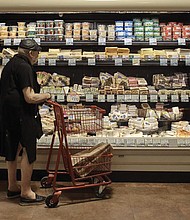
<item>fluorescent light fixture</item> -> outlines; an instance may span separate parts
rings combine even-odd
[[[119,1],[117,0],[86,0],[84,1],[95,2],[108,2]]]

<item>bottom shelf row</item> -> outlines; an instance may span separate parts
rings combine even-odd
[[[134,147],[144,147],[142,148],[150,147],[154,148],[163,147],[172,147],[170,148],[186,147],[190,148],[190,138],[182,137],[184,138],[174,137],[163,137],[165,138],[159,137],[108,137],[100,137],[96,136],[88,137],[82,137],[81,135],[77,135],[75,136],[69,136],[67,137],[68,143],[69,146],[74,147],[78,147],[93,146],[97,144],[102,142],[111,144],[114,148],[121,147],[125,148]],[[44,135],[38,142],[38,146],[43,147],[51,146],[50,145],[52,137],[51,135],[47,135],[47,136]],[[59,140],[57,136],[57,138],[55,138],[54,146],[58,148],[59,144]]]

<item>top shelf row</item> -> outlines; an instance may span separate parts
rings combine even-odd
[[[149,41],[133,41],[132,38],[124,38],[123,40],[117,41],[106,41],[106,38],[99,38],[95,41],[77,41],[72,38],[67,38],[64,40],[60,41],[56,40],[48,41],[44,41],[39,38],[34,38],[39,45],[44,46],[51,46],[55,47],[68,46],[73,46],[71,45],[78,46],[160,46],[167,47],[172,46],[170,47],[177,46],[186,46],[190,45],[190,40],[187,40],[183,38],[178,38],[177,40],[173,41],[159,41],[158,42],[156,38],[149,38]],[[0,45],[3,46],[18,46],[22,38],[13,38],[15,39],[8,38],[4,38],[6,39],[0,40]]]

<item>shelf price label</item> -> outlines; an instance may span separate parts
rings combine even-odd
[[[168,102],[168,96],[164,94],[160,94],[160,102]]]
[[[178,146],[182,147],[183,145],[183,147],[186,146],[186,139],[182,138],[177,138],[177,146]]]
[[[145,139],[144,138],[138,137],[136,140],[136,145],[139,146],[144,146],[145,144]]]
[[[12,43],[11,39],[4,39],[4,46],[11,46],[11,41]]]
[[[107,102],[115,102],[115,96],[112,94],[108,94],[107,97]]]
[[[178,38],[178,45],[186,45],[186,39],[184,38]]]
[[[73,45],[73,38],[66,38],[66,45]]]
[[[48,65],[51,66],[56,66],[56,59],[48,59]]]
[[[105,102],[105,95],[100,95],[99,93],[98,98],[98,102]]]
[[[115,58],[115,66],[122,66],[122,58]]]
[[[132,61],[132,65],[137,66],[141,65],[140,64],[140,59],[138,58],[133,58]]]
[[[173,66],[178,66],[178,58],[176,57],[172,57],[170,60],[170,65]]]
[[[188,146],[189,148],[190,144],[190,138],[186,138],[186,146]]]
[[[125,96],[123,95],[117,95],[117,102],[125,102]]]
[[[168,64],[168,62],[166,58],[160,58],[160,66],[167,66]]]
[[[181,102],[189,102],[189,96],[186,94],[181,94]]]
[[[169,146],[169,140],[165,138],[161,138],[160,141],[161,148],[162,147]]]
[[[129,138],[125,139],[126,141],[126,146],[136,146],[136,142],[134,138]]]
[[[71,66],[76,66],[76,59],[69,59],[68,61],[68,65]]]
[[[132,38],[125,38],[124,41],[124,45],[132,45]]]
[[[142,95],[141,93],[140,98],[140,102],[147,102],[148,100],[148,99],[147,95]]]
[[[21,41],[22,40],[18,38],[14,38],[13,41],[13,45],[18,46],[20,43]]]
[[[95,66],[96,64],[95,58],[89,58],[88,61],[88,65],[91,66]]]
[[[76,94],[70,94],[72,95],[67,95],[67,102],[79,102],[80,100],[80,96]]]
[[[155,38],[149,38],[149,45],[157,45],[157,39]]]
[[[3,58],[2,61],[2,65],[5,66],[9,61],[9,59],[7,58]]]
[[[158,102],[158,95],[156,94],[150,94],[150,102]]]
[[[41,42],[41,39],[39,38],[33,38],[33,40],[35,40],[37,44],[39,44],[40,46]]]
[[[38,61],[38,65],[41,66],[45,66],[45,59],[43,58],[39,58]]]
[[[169,147],[177,147],[177,138],[170,138],[168,139]]]
[[[133,102],[139,102],[139,95],[131,95],[132,101]]]
[[[174,102],[179,102],[179,95],[175,94],[172,94],[171,97],[171,101]]]
[[[153,143],[153,146],[157,147],[161,145],[160,140],[160,138],[154,138],[152,139]]]
[[[153,146],[153,142],[152,138],[145,138],[144,143],[145,141],[144,145],[145,143],[145,146]]]
[[[106,45],[106,38],[99,37],[98,40],[98,45]]]
[[[86,102],[93,102],[93,94],[86,94]]]
[[[62,94],[57,94],[57,101],[60,102],[64,102],[65,100],[65,96]]]
[[[125,97],[125,102],[129,102],[133,99],[132,98],[131,94],[126,94]]]
[[[190,66],[190,55],[186,55],[185,60],[185,64],[186,66]]]

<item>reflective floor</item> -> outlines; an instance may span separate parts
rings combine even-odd
[[[29,220],[33,219],[38,220],[47,220],[51,219],[56,220],[108,220],[112,219],[117,220],[190,220],[190,184],[188,183],[183,184],[169,183],[112,183],[107,191],[107,199],[99,199],[95,197],[93,188],[79,190],[65,191],[61,194],[60,200],[56,208],[47,208],[45,203],[40,205],[20,206],[19,203],[19,199],[6,199],[6,191],[7,187],[6,181],[0,181],[0,220]],[[33,190],[42,195],[51,195],[52,189],[41,189],[39,182],[32,182],[32,186]]]

